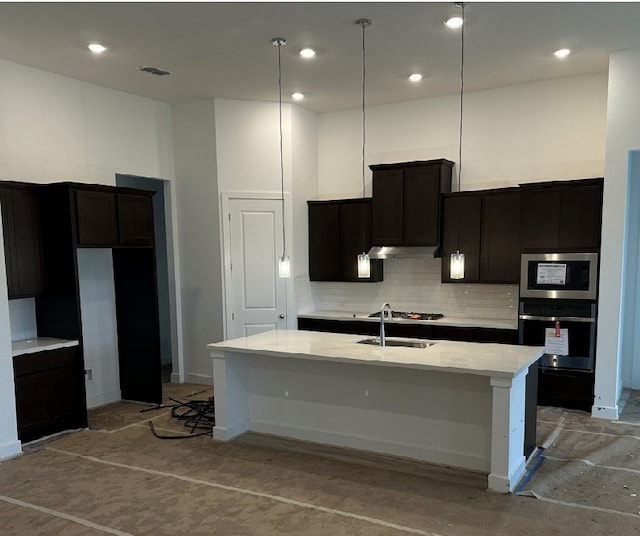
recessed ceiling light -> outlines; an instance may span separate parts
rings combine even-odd
[[[557,50],[554,53],[555,56],[559,58],[565,58],[570,55],[571,51],[569,49],[565,48]]]
[[[304,99],[304,94],[300,92],[295,92],[291,94],[291,97],[295,100],[300,100]]]
[[[422,74],[418,73],[414,73],[409,76],[409,80],[413,82],[417,82],[421,80],[422,78]]]
[[[445,21],[444,24],[448,27],[453,29],[460,28],[463,24],[463,20],[462,18],[458,16],[454,16]]]
[[[99,43],[91,43],[88,45],[88,49],[93,53],[98,54],[102,53],[106,51],[106,47]]]
[[[300,51],[300,56],[307,59],[312,58],[316,55],[316,51],[313,49],[309,48],[305,48],[301,50]]]

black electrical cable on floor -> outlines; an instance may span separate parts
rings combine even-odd
[[[171,417],[180,421],[183,421],[185,426],[191,430],[189,435],[166,436],[158,434],[155,429],[153,421],[149,421],[150,428],[154,436],[160,439],[183,439],[212,434],[213,427],[215,424],[215,410],[213,396],[207,400],[195,400],[184,402],[170,398],[175,403],[171,405]],[[198,430],[202,432],[194,433]]]

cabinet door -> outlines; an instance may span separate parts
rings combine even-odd
[[[522,249],[547,251],[559,248],[560,198],[558,189],[553,188],[528,190],[522,191]]]
[[[151,196],[126,193],[117,193],[118,220],[119,228],[119,242],[123,245],[145,245],[150,246],[154,244],[154,228],[152,198]]]
[[[44,352],[47,369],[47,379],[50,391],[49,399],[47,404],[51,429],[55,432],[73,428],[81,428],[86,426],[86,407],[84,387],[84,372],[82,363],[76,347],[52,350]]]
[[[309,226],[309,276],[311,281],[339,281],[340,268],[339,231],[339,205],[335,203],[317,203],[309,202],[308,206]]]
[[[440,166],[431,166],[409,167],[404,170],[403,233],[403,245],[408,246],[435,246],[439,245],[440,219]]]
[[[481,256],[480,267],[480,274],[482,282],[495,283],[518,283],[520,278],[521,240],[520,222],[521,218],[521,194],[517,191],[483,195]]]
[[[10,188],[0,187],[0,204],[2,212],[2,223],[7,282],[9,298],[17,297],[18,293],[18,286],[16,268],[15,235],[13,224],[13,213],[12,192]]]
[[[481,197],[477,195],[453,194],[443,198],[443,231],[441,251],[442,255],[442,263],[441,282],[479,282],[480,275]],[[452,280],[450,276],[450,255],[458,250],[465,255],[465,278]]]
[[[86,190],[79,190],[75,191],[76,201],[77,223],[78,234],[77,239],[79,246],[109,247],[119,245],[118,234],[116,204],[116,197],[114,192]]]
[[[372,239],[375,246],[397,246],[403,244],[403,208],[404,202],[403,189],[403,170],[401,169],[379,170],[373,172]]]
[[[590,251],[599,249],[600,244],[602,204],[602,183],[586,185],[574,186],[560,189],[560,201],[559,248]]]
[[[13,227],[15,238],[15,254],[16,272],[13,277],[17,285],[12,297],[38,296],[43,290],[43,252],[41,214],[41,207],[40,198],[34,189],[15,188],[12,193],[13,201],[13,214],[14,222]]]
[[[370,260],[371,278],[358,278],[357,271],[357,255],[370,249],[371,245],[371,200],[367,199],[359,202],[340,203],[340,230],[339,234],[340,254],[340,280],[353,282],[382,281],[382,260]]]

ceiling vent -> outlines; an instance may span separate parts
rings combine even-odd
[[[162,69],[157,67],[151,66],[140,66],[139,70],[147,73],[159,76],[170,75],[170,71]]]

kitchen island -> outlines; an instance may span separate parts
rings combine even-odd
[[[438,341],[424,348],[397,346],[382,347],[358,343],[363,336],[330,333],[279,330],[208,345],[213,359],[213,368],[216,423],[213,432],[214,439],[228,441],[247,431],[252,431],[399,456],[487,473],[489,490],[507,493],[512,491],[524,472],[526,461],[524,454],[526,379],[529,368],[542,354],[542,347]]]

